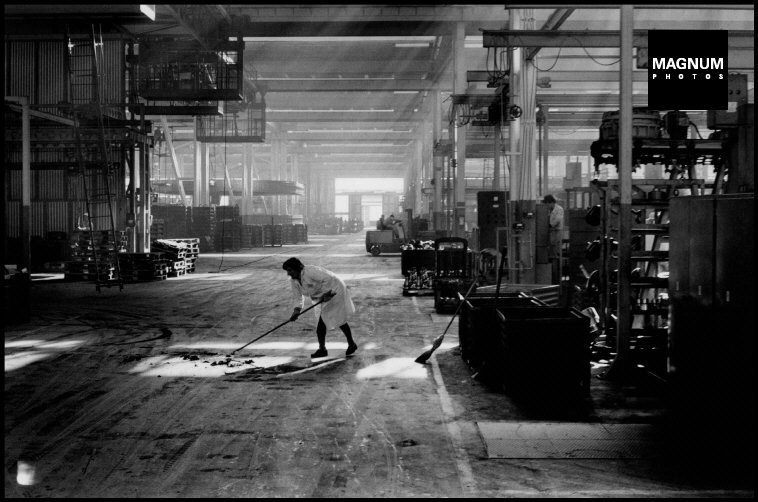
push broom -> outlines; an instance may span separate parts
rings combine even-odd
[[[471,285],[463,299],[459,301],[458,305],[446,328],[442,334],[434,340],[431,348],[415,359],[416,363],[425,364],[432,354],[441,344],[450,326],[460,310],[462,305],[468,298],[475,287],[477,282],[475,280]]]
[[[258,340],[266,336],[276,330],[292,321],[293,320],[289,319],[288,320],[278,325],[267,332],[235,350],[230,353],[229,356],[230,357],[236,352],[248,346]],[[309,307],[301,311],[299,315],[301,315],[317,306],[325,301],[322,299],[315,303]]]

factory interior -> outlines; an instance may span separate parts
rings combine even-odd
[[[454,498],[754,498],[755,311],[754,202],[754,4],[186,4],[4,4],[3,324],[4,328],[5,498],[177,497]],[[722,109],[652,109],[653,34],[660,30],[725,34]],[[284,263],[292,257],[304,265],[297,278]]]

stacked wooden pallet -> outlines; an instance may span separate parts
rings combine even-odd
[[[172,276],[177,276],[195,272],[195,263],[199,254],[199,244],[200,240],[196,238],[187,238],[183,239],[164,239],[154,241],[151,245],[151,251],[162,253],[167,260],[171,263],[171,269],[168,273]]]
[[[120,253],[118,257],[121,276],[124,282],[139,282],[159,280],[164,280],[168,277],[169,261],[162,257],[161,253],[152,253]]]

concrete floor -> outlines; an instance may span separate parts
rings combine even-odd
[[[413,362],[444,329],[451,316],[435,314],[432,296],[403,297],[399,255],[372,257],[365,252],[363,233],[331,236],[312,235],[308,244],[200,255],[196,274],[97,292],[91,283],[35,282],[31,295],[32,319],[5,329],[5,497],[754,497],[753,468],[724,448],[699,448],[701,436],[714,436],[714,431],[695,432],[684,445],[663,439],[651,457],[626,459],[490,459],[476,422],[644,424],[665,425],[665,387],[651,378],[622,383],[593,377],[590,397],[579,406],[559,412],[526,408],[474,378],[459,355],[456,321],[426,366]],[[312,368],[309,355],[316,348],[314,316],[289,324],[235,354],[230,365],[224,356],[288,318],[290,310],[288,279],[280,264],[290,256],[333,270],[346,280],[358,310],[350,323],[360,350],[344,360],[345,340],[339,331],[330,331],[326,342],[333,361]],[[602,374],[603,365],[595,365],[594,375]]]

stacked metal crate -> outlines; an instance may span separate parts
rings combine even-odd
[[[416,295],[430,295],[434,294],[434,283],[436,267],[436,252],[432,244],[426,245],[419,244],[418,246],[410,244],[402,249],[401,254],[401,272],[405,279],[402,292],[403,296]]]
[[[240,249],[242,245],[242,225],[238,206],[216,206],[216,214],[215,237],[214,242],[216,251],[231,250],[236,251]]]
[[[251,247],[264,247],[264,240],[263,225],[254,225],[247,225],[250,227],[250,231]]]
[[[466,291],[470,285],[473,278],[472,268],[473,258],[466,239],[454,237],[447,237],[435,239],[435,278],[434,283],[435,299],[434,306],[437,313],[451,313],[456,310],[459,300],[458,294],[462,291]]]
[[[279,224],[275,224],[273,225],[263,225],[263,242],[264,246],[270,245],[271,246],[283,246],[283,225]]]
[[[112,280],[117,278],[116,268],[117,264],[114,258],[118,252],[126,250],[123,246],[123,240],[124,232],[117,232],[118,242],[111,242],[110,231],[85,231],[73,231],[70,238],[71,260],[67,262],[64,279],[71,281],[97,281],[99,268],[100,280]],[[96,262],[94,258],[95,252],[101,258]]]
[[[169,260],[165,259],[162,253],[154,252],[148,253],[122,253],[118,255],[119,265],[124,282],[142,282],[160,280],[166,280],[170,266]]]
[[[283,232],[282,241],[285,244],[296,244],[299,242],[298,238],[298,234],[294,225],[288,224],[290,225],[282,225],[282,234]]]
[[[501,307],[496,310],[500,325],[495,341],[487,356],[495,370],[495,377],[507,393],[517,398],[531,401],[538,405],[549,406],[561,405],[587,395],[590,383],[590,319],[574,308],[540,306],[536,307]]]
[[[459,292],[459,299],[462,303],[459,315],[458,329],[462,357],[472,370],[479,374],[485,380],[492,380],[497,379],[501,364],[497,361],[500,355],[491,356],[499,353],[500,327],[496,309],[505,309],[511,307],[534,307],[547,306],[544,302],[523,292],[494,290],[489,287],[484,287],[470,293],[466,300]]]
[[[189,212],[185,206],[181,205],[154,205],[150,207],[153,218],[153,222],[151,226],[151,240],[171,238],[181,238],[190,235]]]
[[[166,231],[165,220],[163,219],[154,218],[151,225],[150,230],[150,240],[162,239],[166,237]]]
[[[253,225],[247,224],[241,224],[241,232],[240,247],[244,249],[253,247],[253,238],[252,234],[254,229],[252,229]]]
[[[307,225],[301,224],[295,224],[294,226],[295,238],[297,243],[307,243],[308,241],[307,229]]]
[[[192,207],[192,216],[191,235],[200,239],[200,252],[211,252],[215,251],[214,241],[216,233],[216,208],[212,206],[208,207]]]

